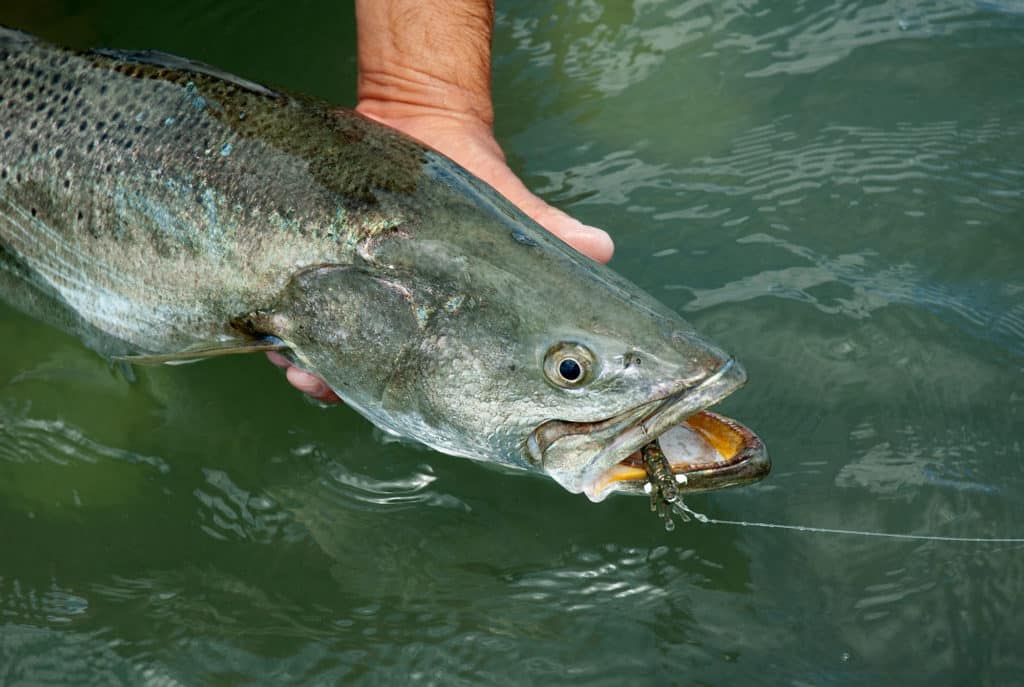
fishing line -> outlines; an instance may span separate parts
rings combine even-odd
[[[934,535],[922,535],[833,528],[827,528],[786,524],[731,520],[708,517],[691,509],[680,501],[676,501],[672,505],[676,513],[682,517],[684,521],[694,519],[704,524],[709,524],[780,529],[811,533],[849,535],[903,540],[972,543],[1024,543],[1024,537],[995,538]]]

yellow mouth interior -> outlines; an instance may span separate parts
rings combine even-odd
[[[666,451],[673,474],[684,474],[698,471],[719,469],[731,466],[746,456],[746,449],[758,440],[755,435],[737,422],[709,411],[702,411],[685,419],[680,426],[692,433],[700,446],[699,454],[676,460]],[[595,493],[602,493],[613,484],[619,482],[646,482],[649,477],[639,450],[603,473],[592,487]]]

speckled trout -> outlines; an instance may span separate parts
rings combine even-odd
[[[559,241],[458,164],[411,138],[347,110],[273,90],[188,60],[156,52],[70,52],[10,29],[0,29],[0,295],[29,314],[72,332],[105,356],[145,362],[171,362],[245,351],[281,350],[297,365],[322,377],[345,402],[385,431],[421,442],[438,451],[546,474],[570,491],[598,501],[611,493],[641,491],[652,479],[640,449],[657,440],[666,467],[657,473],[686,492],[747,482],[765,475],[769,461],[760,440],[740,424],[705,410],[746,381],[740,364],[641,289]]]

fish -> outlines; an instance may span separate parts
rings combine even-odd
[[[550,234],[484,182],[431,147],[348,109],[261,85],[195,61],[155,51],[70,50],[4,27],[0,31],[0,297],[26,313],[73,334],[107,359],[141,364],[187,362],[229,354],[273,350],[323,379],[345,403],[387,433],[416,441],[438,452],[545,475],[569,491],[599,502],[612,493],[642,493],[650,480],[642,448],[657,441],[681,494],[753,482],[771,469],[764,443],[740,423],[705,410],[746,383],[744,367],[670,309],[609,268],[590,260]]]

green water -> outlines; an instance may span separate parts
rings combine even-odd
[[[131,386],[77,342],[2,307],[0,377],[0,685],[525,684],[1024,685],[1024,545],[896,541],[690,523],[666,534],[641,498],[617,497],[596,506],[544,479],[511,474],[390,442],[349,409],[315,407],[286,385],[276,369],[254,357],[143,371]],[[613,266],[681,312],[744,361],[752,382],[722,406],[763,435],[775,460],[773,474],[760,486],[688,498],[689,505],[716,518],[950,536],[1024,537],[1024,3],[936,0],[827,3],[604,1],[555,2],[499,2],[495,72],[499,133],[514,165],[532,186],[585,221],[611,229],[619,245]],[[5,0],[0,21],[70,44],[163,49],[212,63],[245,76],[351,105],[354,87],[354,31],[348,2]]]

